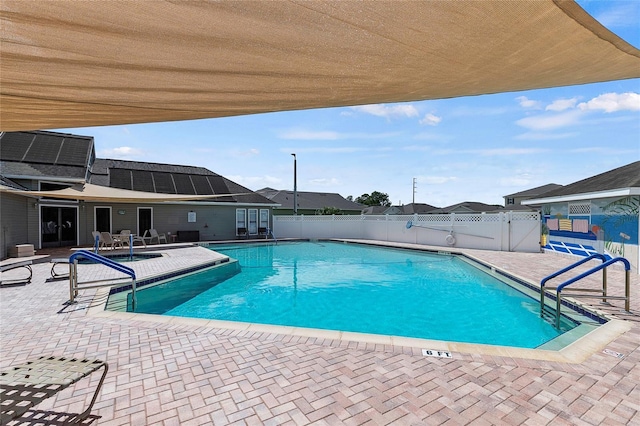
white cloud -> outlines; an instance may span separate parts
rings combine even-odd
[[[546,114],[528,117],[516,121],[517,125],[533,130],[548,130],[575,125],[579,123],[579,120],[582,115],[581,111],[571,110],[558,114]]]
[[[609,2],[608,6],[606,10],[596,15],[595,18],[603,25],[608,28],[618,28],[633,27],[637,26],[640,19],[640,4],[636,1],[631,1],[626,3],[620,2]]]
[[[125,159],[142,156],[144,153],[142,150],[135,148],[125,146],[123,147],[118,147],[111,149],[106,149],[99,152],[99,157],[106,157],[118,159]]]
[[[430,113],[429,113],[424,116],[425,117],[418,122],[421,124],[429,125],[431,126],[435,126],[439,124],[441,122],[442,118]]]
[[[578,104],[578,108],[581,110],[585,110],[596,111],[601,110],[607,113],[622,111],[640,111],[640,93],[627,92],[622,94],[614,93],[607,93],[594,98],[589,101]]]
[[[543,104],[539,101],[531,100],[524,96],[521,96],[516,98],[516,99],[521,107],[529,109],[541,109]]]
[[[576,132],[556,133],[548,133],[530,132],[526,132],[528,133],[520,134],[513,139],[520,140],[556,140],[567,139],[576,137],[580,134]]]
[[[393,105],[389,106],[382,104],[373,104],[371,105],[355,106],[350,108],[353,110],[381,117],[389,118],[400,117],[415,117],[419,116],[419,112],[413,105],[405,104]]]
[[[558,112],[566,110],[572,108],[574,108],[577,102],[577,98],[573,98],[569,99],[559,99],[553,102],[544,109],[550,111],[554,111]]]

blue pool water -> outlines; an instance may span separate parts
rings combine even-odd
[[[333,242],[304,242],[211,247],[216,251],[238,260],[224,267],[173,280],[167,283],[138,291],[136,311],[179,316],[337,330],[441,340],[534,348],[558,336],[560,332],[539,317],[539,302],[507,285],[456,256]]]

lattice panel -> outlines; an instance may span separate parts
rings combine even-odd
[[[424,216],[419,216],[419,220],[421,221],[430,222],[450,222],[451,220],[451,216],[449,215],[422,215]]]
[[[591,213],[591,204],[589,203],[583,203],[579,204],[570,204],[569,207],[569,215],[590,215]]]
[[[482,217],[481,215],[469,214],[459,215],[457,214],[453,217],[455,217],[455,222],[480,222],[482,221]]]
[[[517,213],[512,213],[511,221],[539,221],[539,218],[538,213],[534,212],[519,212]]]

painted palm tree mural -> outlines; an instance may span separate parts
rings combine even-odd
[[[549,234],[549,242],[542,246],[547,250],[582,256],[586,256],[598,252],[608,257],[625,257],[637,269],[640,258],[638,254],[640,197],[635,195],[618,198],[594,199],[587,201],[555,203],[542,206],[543,220],[543,229],[548,230]]]
[[[629,196],[611,202],[605,205],[602,209],[605,214],[602,224],[602,228],[604,232],[605,247],[607,251],[613,255],[621,256],[625,256],[625,243],[629,243],[634,239],[636,246],[638,243],[638,221],[640,206],[640,197],[634,196]]]

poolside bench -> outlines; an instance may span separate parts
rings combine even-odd
[[[68,278],[69,276],[69,260],[66,258],[58,258],[54,259],[51,259],[50,262],[52,264],[51,271],[51,276],[53,279],[57,279]],[[66,269],[64,273],[59,273],[55,271],[56,266],[62,264],[66,265]]]
[[[29,273],[28,277],[11,279],[4,279],[4,277],[0,278],[0,285],[8,285],[27,284],[31,282],[33,272],[31,266],[33,261],[29,260],[8,259],[0,262],[0,272],[4,272],[15,269],[19,268],[23,268],[28,269]]]
[[[17,366],[10,367],[4,371],[0,372],[0,398],[1,402],[0,424],[5,424],[20,417],[30,409],[44,400],[54,395],[103,367],[104,371],[94,393],[93,399],[86,410],[72,419],[77,423],[89,416],[103,383],[109,367],[106,362],[99,360],[49,356],[42,356],[38,358]]]

